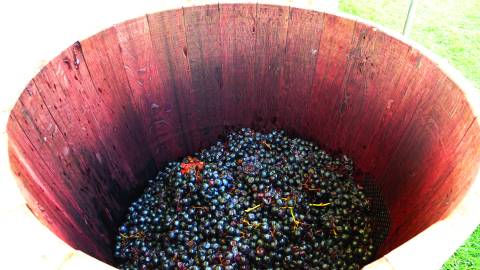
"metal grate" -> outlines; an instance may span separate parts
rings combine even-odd
[[[371,210],[369,214],[371,218],[373,227],[373,241],[375,249],[375,255],[382,244],[387,236],[390,228],[390,215],[389,210],[385,203],[384,199],[380,190],[378,186],[371,177],[362,177],[364,178],[357,182],[363,186],[365,195],[370,199],[371,205]]]

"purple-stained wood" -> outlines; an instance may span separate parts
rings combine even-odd
[[[63,209],[65,207],[56,201],[56,195],[52,194],[49,185],[51,183],[46,183],[42,180],[47,177],[53,180],[57,180],[58,176],[54,175],[44,162],[32,162],[26,157],[35,157],[42,161],[38,154],[38,150],[31,144],[24,131],[18,123],[15,116],[11,115],[8,127],[10,133],[11,143],[9,143],[9,157],[12,161],[12,169],[16,176],[24,180],[19,182],[19,186],[30,208],[40,221],[51,229],[69,243],[74,243],[83,233],[70,222],[68,222],[69,218]],[[18,146],[14,141],[23,140],[26,142]],[[78,235],[70,234],[66,234],[70,230],[75,230]],[[38,196],[38,194],[43,194],[43,196]]]
[[[368,25],[333,15],[287,7],[250,4],[229,4],[193,7],[151,14],[116,25],[70,47],[54,59],[33,78],[12,111],[8,125],[10,163],[29,206],[40,220],[67,243],[107,262],[111,262],[113,237],[128,205],[158,169],[170,160],[175,160],[210,144],[232,127],[250,126],[263,131],[281,127],[298,136],[314,140],[326,149],[344,152],[353,157],[358,169],[373,176],[391,213],[391,231],[377,254],[385,254],[448,214],[465,194],[478,171],[480,160],[480,128],[463,91],[432,62],[412,47]]]
[[[277,106],[282,109],[277,110],[275,117],[279,120],[279,125],[296,134],[301,134],[307,123],[300,124],[306,109],[305,106],[298,106],[308,99],[311,93],[316,67],[319,45],[321,41],[323,22],[323,15],[317,12],[294,8],[290,8],[287,34],[287,38],[285,52],[285,58],[281,72],[280,86],[276,89],[277,93],[273,94],[277,99]]]
[[[374,28],[357,22],[355,28],[352,39],[352,47],[350,51],[350,59],[348,68],[340,90],[341,94],[340,98],[337,102],[337,108],[336,117],[337,121],[334,134],[332,138],[333,148],[355,153],[365,145],[359,146],[359,136],[364,135],[371,137],[373,130],[371,125],[377,123],[378,111],[378,107],[385,104],[377,103],[382,101],[375,98],[383,89],[379,87],[380,83],[379,77],[388,72],[380,68],[381,65],[389,65],[385,58],[385,54],[388,50],[388,43],[386,47],[381,39],[381,35],[378,35]],[[353,158],[358,159],[354,154]],[[367,118],[368,120],[362,121]]]
[[[32,193],[40,190],[43,196],[26,196],[27,201],[32,209],[39,210],[34,213],[38,216],[45,217],[44,222],[48,227],[52,227],[62,235],[70,231],[65,240],[72,245],[82,247],[88,252],[98,254],[104,259],[110,258],[102,255],[103,249],[109,249],[108,238],[100,239],[105,242],[98,245],[92,242],[92,238],[99,237],[106,234],[95,230],[103,228],[99,226],[85,228],[85,220],[95,211],[90,207],[82,205],[83,202],[72,198],[72,191],[76,190],[85,191],[85,187],[77,179],[81,180],[86,179],[79,171],[79,166],[70,157],[76,158],[68,146],[54,121],[49,114],[45,117],[45,112],[47,108],[42,101],[38,89],[31,83],[24,92],[12,113],[8,126],[9,135],[11,140],[10,147],[10,156],[17,160],[21,160],[22,164],[15,164],[16,172],[22,174],[26,180],[21,185]],[[22,140],[23,144],[15,143]],[[36,200],[35,204],[31,200]]]
[[[381,95],[377,95],[376,101],[378,105],[374,111],[376,119],[375,123],[368,123],[368,119],[363,122],[372,130],[368,136],[364,133],[356,137],[357,142],[363,146],[359,149],[351,149],[359,152],[355,155],[358,156],[359,164],[365,171],[378,171],[377,178],[384,172],[380,171],[385,167],[389,160],[388,159],[395,150],[406,127],[416,111],[407,109],[415,106],[422,93],[421,91],[416,91],[417,87],[424,87],[418,84],[424,79],[425,71],[419,69],[420,61],[417,51],[412,51],[410,47],[393,38],[385,35],[382,40],[391,46],[388,50],[383,65],[383,71],[378,75],[384,78],[379,86],[385,93]],[[401,67],[392,68],[390,63],[396,59],[402,59],[401,63]],[[391,124],[396,122],[396,126]]]
[[[190,96],[192,91],[192,82],[189,64],[188,63],[188,52],[183,13],[182,9],[147,15],[148,21],[155,59],[158,69],[158,80],[162,82],[163,88],[171,90],[173,99],[168,109],[179,115],[176,125],[178,135],[183,139],[184,151],[192,153],[193,143],[192,139],[189,135],[191,130],[197,130],[198,126],[195,120],[191,116],[192,109],[189,105],[189,99],[185,98]]]
[[[254,95],[255,99],[255,105],[251,109],[255,111],[254,119],[252,127],[259,129],[267,129],[277,127],[276,123],[277,112],[282,111],[278,109],[279,89],[281,82],[281,75],[285,58],[287,34],[290,7],[279,6],[258,5],[255,29],[256,33],[255,50],[254,74],[253,79],[255,91]]]
[[[249,126],[253,120],[256,104],[254,88],[254,81],[247,78],[253,78],[254,74],[254,70],[256,35],[256,25],[257,5],[248,5],[232,4],[232,5],[220,5],[220,35],[222,46],[222,79],[224,92],[223,99],[223,103],[229,105],[224,107],[224,123],[228,126]]]
[[[138,166],[144,164],[153,159],[148,146],[143,140],[146,136],[142,126],[139,113],[132,101],[132,92],[125,71],[121,53],[121,49],[116,38],[116,29],[110,28],[86,40],[81,42],[82,51],[85,62],[88,67],[90,74],[96,74],[92,78],[92,82],[97,91],[98,105],[104,113],[104,117],[102,123],[104,133],[109,135],[109,141],[107,147],[117,154],[123,163],[120,167],[126,169],[122,174],[126,181],[125,188],[134,187],[136,184],[135,176],[145,168]],[[138,165],[135,167],[129,167],[133,164]]]
[[[439,219],[445,213],[447,206],[443,198],[449,187],[445,185],[446,176],[462,155],[455,150],[464,138],[474,119],[471,109],[466,104],[465,98],[461,92],[455,92],[453,83],[446,79],[426,93],[420,101],[414,117],[411,121],[390,161],[385,173],[381,178],[384,194],[391,213],[392,223],[392,232],[389,239],[383,248],[387,250],[400,244],[403,239],[413,237],[418,229],[422,230],[428,228],[431,219]],[[393,190],[388,187],[394,183],[402,183]],[[392,193],[406,194],[404,196],[398,197]],[[415,223],[415,230],[410,226]],[[429,81],[436,81],[430,77]],[[417,198],[410,197],[414,194]],[[428,218],[424,216],[428,212]]]
[[[193,148],[196,151],[213,143],[222,132],[225,125],[224,118],[224,109],[225,107],[223,103],[226,90],[224,86],[222,72],[222,41],[220,37],[220,10],[218,5],[209,5],[185,8],[183,10],[187,48],[186,52],[190,67],[192,86],[190,94],[178,98],[188,101],[189,118],[194,123],[189,131]]]
[[[338,102],[343,94],[340,90],[347,72],[347,68],[350,57],[350,51],[352,38],[355,25],[355,21],[345,20],[338,16],[324,15],[322,35],[317,54],[317,59],[311,92],[308,99],[305,99],[305,109],[308,113],[304,114],[303,119],[304,127],[303,131],[309,138],[313,138],[322,146],[331,149],[334,147],[332,137],[334,137],[333,132],[338,121],[338,117],[336,112],[338,109]]]
[[[37,98],[31,102],[40,108],[30,105],[28,109],[35,110],[33,115],[44,115],[33,120],[42,119],[32,124],[38,134],[28,132],[29,136],[36,135],[37,139],[31,141],[37,144],[42,157],[52,171],[60,175],[61,185],[57,181],[56,195],[65,194],[63,204],[74,207],[71,215],[83,229],[90,239],[97,238],[99,248],[94,252],[107,252],[111,247],[112,233],[109,228],[116,225],[120,217],[120,213],[111,213],[111,207],[121,207],[122,203],[126,198],[128,185],[124,187],[122,172],[125,168],[118,166],[119,161],[114,151],[107,151],[105,146],[108,139],[107,135],[102,132],[101,116],[103,112],[98,112],[94,116],[94,93],[89,74],[81,60],[81,54],[78,45],[74,45],[43,69],[38,79],[34,80],[37,89],[31,92],[33,98]],[[84,194],[76,199],[74,193]],[[42,99],[45,104],[43,109],[39,100]],[[23,102],[31,101],[25,98]],[[106,207],[97,207],[102,204]]]
[[[165,165],[169,158],[178,158],[181,154],[185,152],[185,141],[182,135],[179,110],[175,105],[175,94],[173,89],[164,84],[159,75],[162,70],[158,64],[151,38],[147,16],[131,20],[119,25],[115,26],[120,47],[125,70],[130,86],[132,93],[132,98],[136,107],[139,112],[140,118],[143,122],[143,129],[145,133],[151,153],[159,166]]]

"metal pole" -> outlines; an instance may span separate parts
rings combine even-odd
[[[403,29],[402,33],[404,34],[402,35],[408,36],[411,30],[412,20],[413,16],[414,17],[416,2],[416,0],[411,0],[410,3],[407,15]]]

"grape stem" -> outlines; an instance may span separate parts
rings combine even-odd
[[[244,211],[247,213],[252,211],[262,206],[262,204],[259,204],[255,206],[247,209]]]
[[[293,230],[295,231],[298,227],[300,224],[301,226],[301,221],[297,220],[295,216],[295,214],[293,210],[293,207],[289,207],[292,218],[293,218],[294,226]]]
[[[313,204],[309,204],[309,206],[320,207],[322,207],[330,205],[332,203],[311,203]]]

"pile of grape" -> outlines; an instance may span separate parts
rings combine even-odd
[[[359,186],[353,180],[353,165],[351,160],[343,155],[330,155],[312,143],[298,138],[289,138],[281,131],[262,134],[246,128],[228,135],[226,141],[218,143],[179,162],[170,162],[148,185],[143,195],[130,205],[126,221],[119,229],[119,234],[116,238],[115,254],[121,269],[308,269],[358,269],[372,258],[374,248],[370,215],[370,203]]]

